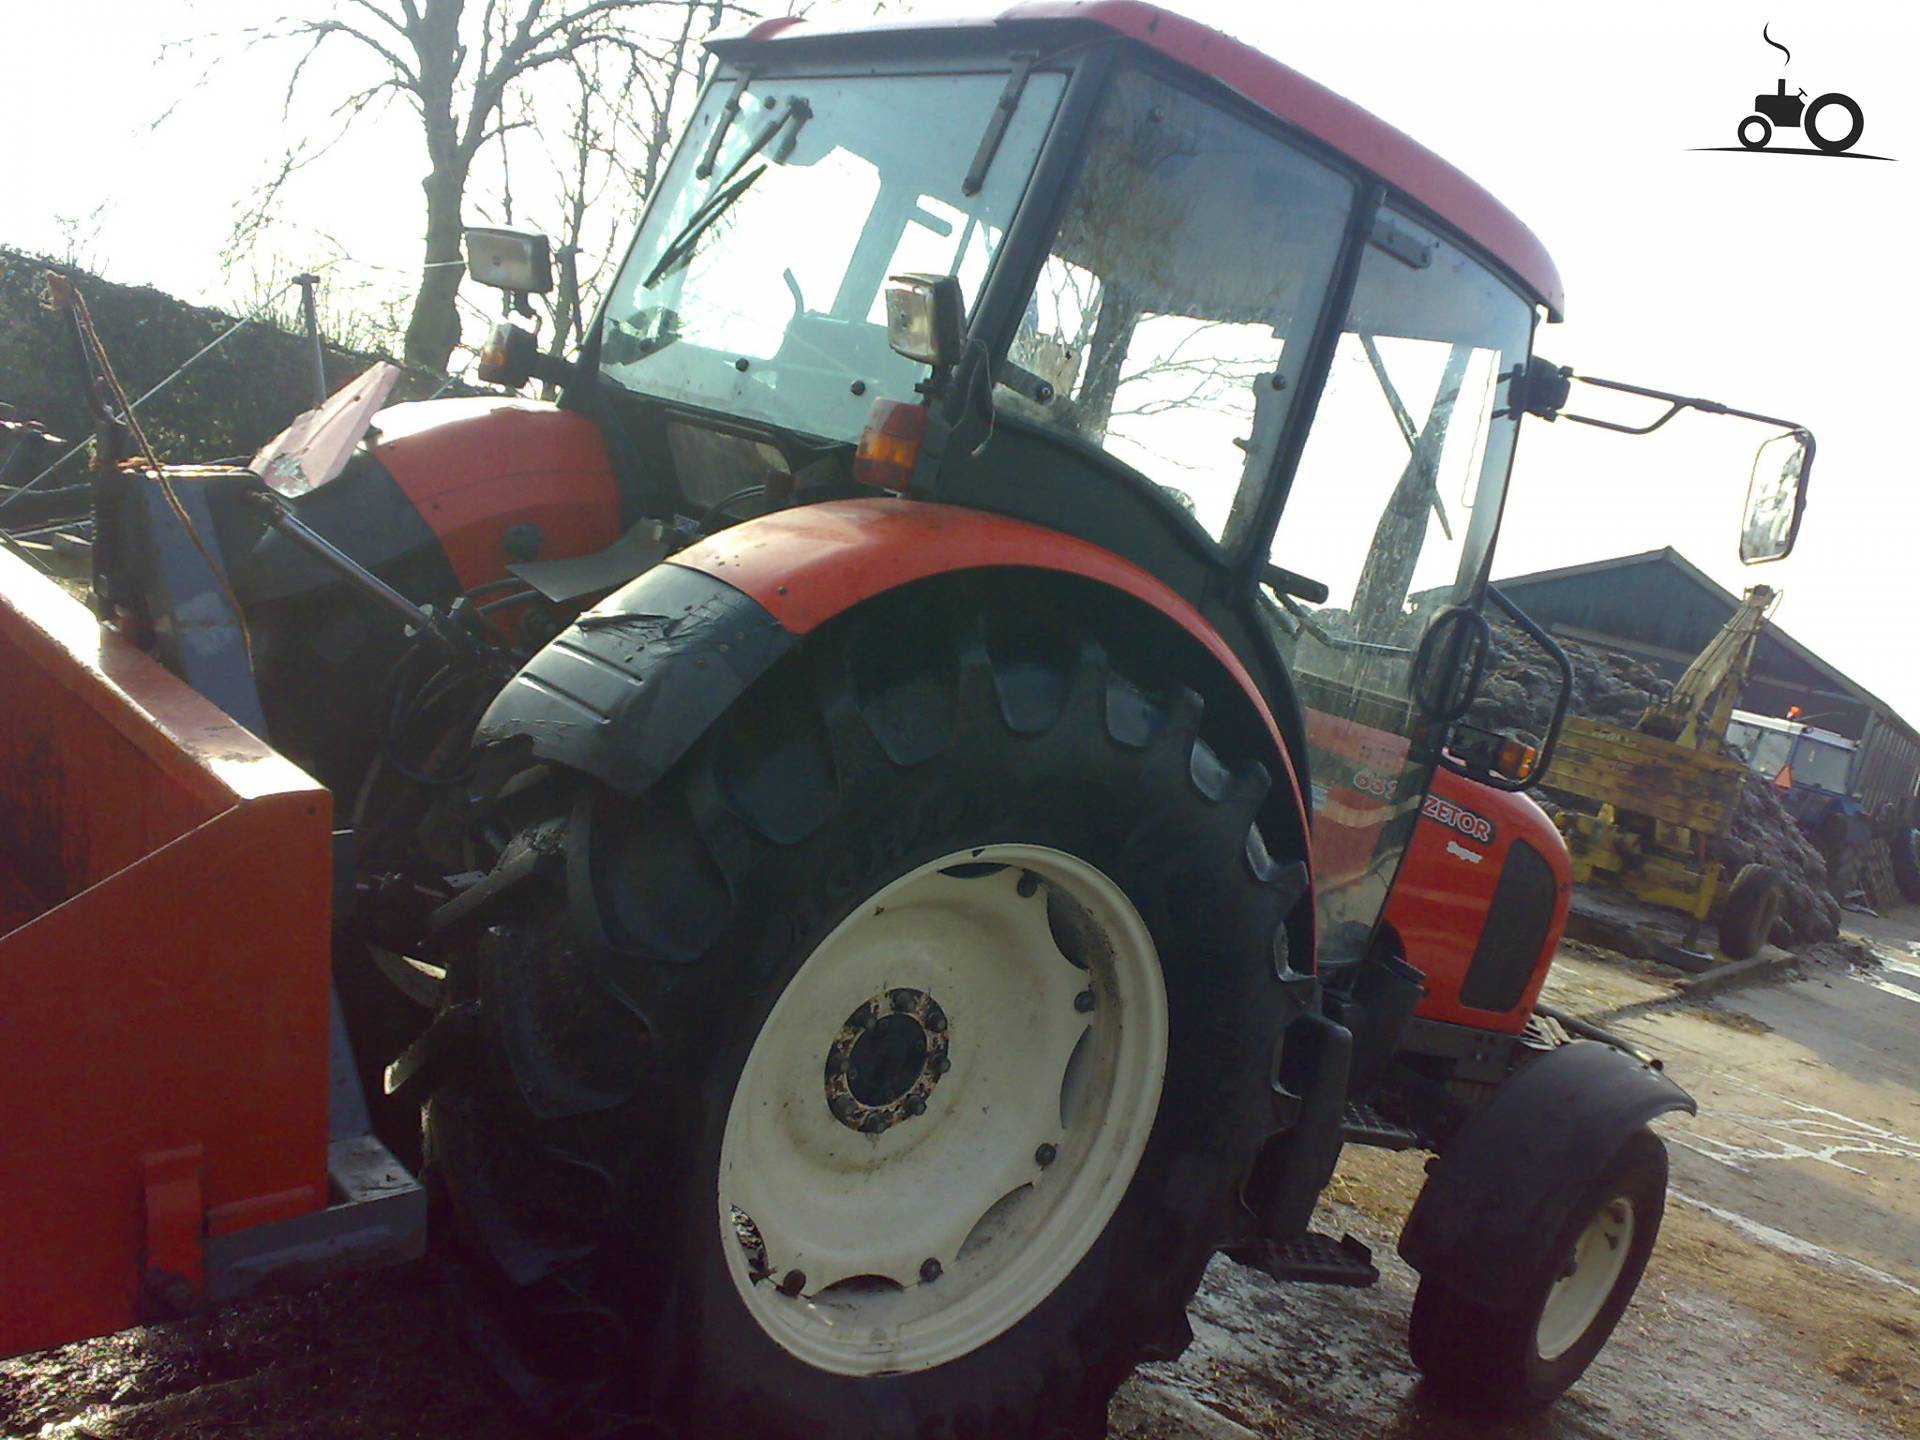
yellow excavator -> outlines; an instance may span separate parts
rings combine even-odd
[[[1598,807],[1592,814],[1568,809],[1557,818],[1573,860],[1574,881],[1584,885],[1599,879],[1645,902],[1682,911],[1689,920],[1676,963],[1704,960],[1695,948],[1700,927],[1718,909],[1718,946],[1730,959],[1749,959],[1766,942],[1780,911],[1780,875],[1764,863],[1743,866],[1730,885],[1722,886],[1722,864],[1709,858],[1711,843],[1725,834],[1732,820],[1746,766],[1726,742],[1729,722],[1747,680],[1755,648],[1779,593],[1758,584],[1748,589],[1734,615],[1692,662],[1667,699],[1651,706],[1630,728],[1568,715],[1555,757],[1553,788]]]

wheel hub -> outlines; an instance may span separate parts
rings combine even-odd
[[[829,1047],[824,1067],[826,1104],[833,1117],[848,1128],[869,1135],[879,1134],[904,1121],[925,1113],[930,1092],[951,1067],[948,1019],[942,1007],[921,989],[895,988],[873,997],[850,1014]]]

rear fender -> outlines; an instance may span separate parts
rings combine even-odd
[[[1474,1115],[1439,1156],[1399,1238],[1400,1254],[1417,1272],[1454,1293],[1490,1307],[1507,1308],[1520,1303],[1575,1206],[1602,1175],[1627,1140],[1654,1117],[1673,1111],[1698,1112],[1694,1099],[1661,1072],[1604,1043],[1576,1041],[1536,1059],[1508,1079],[1485,1108]]]
[[[806,505],[742,523],[681,552],[614,593],[550,644],[502,691],[481,721],[475,740],[486,746],[521,739],[536,757],[591,775],[625,794],[636,795],[654,784],[753,683],[813,631],[857,606],[939,575],[992,568],[1073,575],[1157,611],[1191,636],[1218,672],[1221,692],[1242,698],[1268,740],[1263,761],[1275,780],[1273,803],[1289,808],[1287,828],[1304,844],[1307,816],[1293,766],[1274,718],[1243,664],[1196,608],[1149,573],[1108,551],[1056,531],[976,510],[907,500],[875,498]]]

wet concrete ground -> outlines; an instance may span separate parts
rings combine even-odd
[[[1454,1417],[1424,1392],[1405,1353],[1404,1330],[1416,1278],[1393,1254],[1393,1237],[1421,1181],[1420,1157],[1361,1152],[1346,1160],[1323,1208],[1321,1228],[1350,1231],[1373,1246],[1383,1282],[1366,1293],[1288,1287],[1217,1260],[1192,1308],[1196,1342],[1178,1363],[1147,1367],[1116,1398],[1111,1431],[1130,1440],[1244,1440],[1244,1436],[1375,1437],[1616,1437],[1620,1440],[1920,1436],[1920,910],[1878,921],[1852,916],[1888,963],[1873,971],[1809,965],[1803,977],[1685,1005],[1653,966],[1631,966],[1574,945],[1557,962],[1548,998],[1619,1031],[1665,1059],[1668,1071],[1700,1101],[1701,1114],[1661,1122],[1672,1158],[1672,1193],[1660,1242],[1635,1303],[1586,1379],[1548,1412],[1504,1426]]]
[[[1218,1259],[1191,1308],[1196,1342],[1178,1362],[1145,1367],[1116,1397],[1109,1421],[1116,1440],[1242,1440],[1259,1437],[1523,1437],[1527,1440],[1920,1437],[1920,910],[1879,921],[1850,916],[1891,963],[1870,971],[1811,965],[1803,977],[1688,1005],[1660,975],[1570,945],[1556,968],[1551,997],[1652,1049],[1700,1100],[1703,1114],[1662,1124],[1673,1156],[1674,1199],[1641,1294],[1587,1378],[1549,1412],[1508,1426],[1453,1417],[1423,1390],[1406,1356],[1403,1332],[1416,1278],[1393,1255],[1393,1236],[1421,1181],[1421,1157],[1359,1151],[1344,1164],[1323,1206],[1323,1228],[1350,1231],[1373,1246],[1383,1282],[1369,1292],[1287,1287]],[[0,1435],[121,1440],[462,1437],[472,1440],[546,1440],[548,1433],[516,1411],[465,1339],[456,1301],[418,1269],[271,1300],[207,1320],[144,1330],[0,1364]]]

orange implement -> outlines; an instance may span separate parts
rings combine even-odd
[[[202,1294],[204,1238],[321,1210],[328,1202],[330,794],[12,554],[0,554],[0,1356],[105,1332],[190,1304]]]

